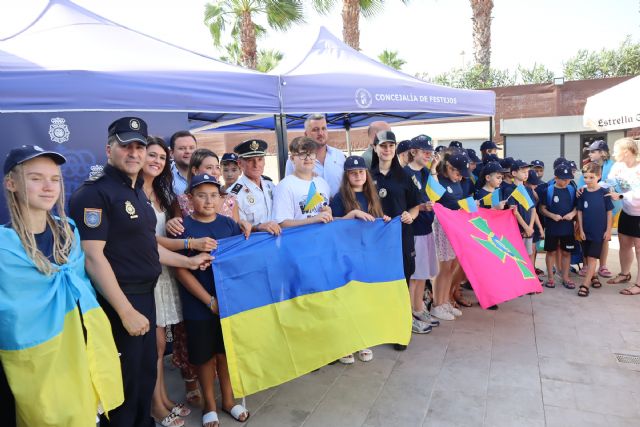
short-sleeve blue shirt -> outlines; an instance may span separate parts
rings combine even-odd
[[[404,170],[410,178],[418,191],[420,199],[420,203],[424,203],[430,200],[429,199],[425,190],[426,185],[429,175],[429,171],[425,168],[419,170],[415,170],[408,166],[405,166]],[[432,232],[432,224],[434,219],[434,215],[433,211],[420,211],[417,218],[413,221],[412,225],[414,236],[427,235]]]
[[[582,211],[582,219],[584,233],[587,240],[597,242],[604,241],[603,237],[607,227],[607,212],[613,210],[613,204],[610,197],[604,197],[609,192],[605,189],[599,188],[594,191],[584,190],[578,199],[577,204],[577,209]]]
[[[343,217],[348,213],[345,208],[340,192],[338,192],[333,198],[330,203],[330,207],[332,211],[332,215],[336,217]],[[368,201],[365,196],[363,192],[355,192],[356,200],[360,206],[360,210],[364,212],[368,212]]]
[[[541,199],[541,204],[546,206],[549,212],[563,216],[571,212],[575,206],[575,200],[572,200],[571,194],[568,188],[558,188],[554,186],[553,193],[550,205],[547,205],[547,196],[546,191]],[[568,236],[574,234],[573,221],[569,221],[565,220],[555,221],[550,218],[546,218],[545,225],[545,234],[552,236]]]
[[[449,209],[454,210],[459,210],[460,208],[458,201],[465,198],[460,182],[454,182],[443,176],[439,174],[438,179],[439,183],[444,187],[446,191],[438,201],[441,204]]]

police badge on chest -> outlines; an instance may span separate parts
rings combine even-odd
[[[137,216],[135,208],[133,205],[130,201],[126,201],[125,204],[125,209],[126,213],[130,216],[130,219],[136,219],[138,218],[138,214]]]

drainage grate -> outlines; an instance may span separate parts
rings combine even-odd
[[[640,365],[640,356],[638,355],[626,354],[618,353],[614,353],[616,357],[617,362],[623,364],[627,364]]]

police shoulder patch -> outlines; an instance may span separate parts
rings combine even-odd
[[[101,225],[102,213],[102,209],[92,208],[84,208],[84,222],[87,227],[92,228],[96,228]]]
[[[268,181],[274,181],[268,176],[262,175],[261,178]]]
[[[238,195],[243,186],[242,184],[238,183],[236,183],[232,188],[230,191],[232,193]]]

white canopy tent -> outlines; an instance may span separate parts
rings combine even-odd
[[[637,76],[588,98],[585,107],[583,117],[583,122],[584,126],[601,132],[616,130],[628,129],[636,127],[640,127],[640,76]]]

